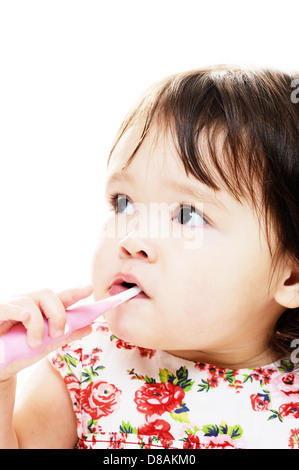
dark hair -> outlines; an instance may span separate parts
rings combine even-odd
[[[261,220],[265,222],[267,239],[276,234],[277,248],[273,256],[273,267],[282,254],[287,255],[293,263],[299,264],[299,105],[292,97],[294,80],[299,78],[299,73],[295,75],[273,70],[249,70],[235,66],[220,66],[222,65],[173,75],[155,84],[145,92],[127,116],[120,128],[110,155],[126,130],[137,123],[142,123],[140,138],[128,162],[133,158],[154,123],[159,125],[159,129],[171,131],[186,172],[213,189],[218,190],[224,186],[238,201],[245,197],[251,201]],[[270,345],[274,351],[282,356],[291,354],[291,340],[299,337],[299,308],[286,310],[280,318],[270,340]],[[199,139],[202,135],[210,151],[201,151]],[[222,146],[219,152],[219,140]]]

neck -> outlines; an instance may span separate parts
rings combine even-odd
[[[257,353],[250,354],[249,350],[247,353],[238,351],[231,351],[208,353],[201,351],[166,351],[173,355],[189,361],[206,363],[218,367],[232,369],[255,368],[265,366],[274,362],[279,359],[279,356],[272,351],[268,347]]]

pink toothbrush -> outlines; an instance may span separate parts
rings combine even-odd
[[[27,343],[26,330],[22,323],[18,323],[14,326],[4,335],[0,339],[0,369],[3,369],[17,359],[27,359],[38,355],[50,344],[60,341],[71,334],[74,331],[90,324],[97,318],[104,313],[109,310],[137,295],[142,291],[139,287],[134,287],[113,296],[101,300],[89,305],[83,305],[66,310],[67,318],[65,335],[58,339],[54,339],[48,335],[48,322],[44,317],[45,328],[43,344],[40,348],[36,349],[31,348]]]

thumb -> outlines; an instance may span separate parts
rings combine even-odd
[[[90,296],[93,292],[93,287],[92,285],[88,285],[86,286],[81,287],[65,290],[57,294],[58,296],[65,308],[67,308],[80,300],[84,299]]]

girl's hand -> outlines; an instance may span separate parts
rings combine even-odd
[[[44,324],[43,317],[48,318],[49,330],[49,335],[58,341],[51,345],[47,346],[43,352],[38,354],[32,358],[24,360],[17,360],[4,369],[0,369],[0,381],[7,380],[21,370],[38,361],[50,352],[67,343],[75,340],[87,335],[91,332],[91,327],[88,326],[78,330],[62,341],[58,339],[64,335],[64,331],[66,322],[66,309],[75,303],[91,295],[93,291],[92,285],[80,288],[69,289],[57,294],[48,289],[43,290],[20,296],[12,297],[5,303],[0,303],[0,341],[2,335],[6,333],[14,324],[21,322],[25,327],[27,331],[27,339],[29,346],[36,349],[40,348],[42,344],[44,332]]]

